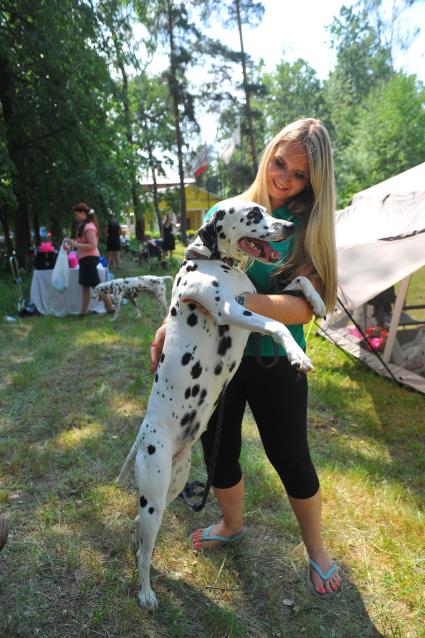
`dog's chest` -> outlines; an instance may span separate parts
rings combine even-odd
[[[193,290],[193,277],[203,289],[203,294],[220,298],[220,303],[224,302],[221,296],[234,296],[253,287],[242,272],[234,277],[230,269],[222,273],[216,273],[209,269],[207,278],[204,272],[191,271],[179,273],[180,281],[174,288],[164,347],[156,374],[149,405],[149,420],[158,423],[161,419],[166,421],[168,430],[173,437],[176,449],[193,444],[204,430],[221,393],[239,365],[249,333],[245,330],[227,325],[218,325],[210,314],[203,314],[195,304],[182,302],[183,296]],[[217,286],[212,283],[217,280],[216,274],[222,276],[231,275]]]

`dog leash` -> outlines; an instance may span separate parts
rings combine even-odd
[[[274,353],[272,362],[266,363],[260,353],[260,338],[266,336],[256,332],[252,334],[254,334],[254,353],[258,364],[261,368],[265,369],[269,369],[275,366],[280,358],[279,347],[271,336],[272,341],[272,345]],[[283,293],[289,295],[299,297],[303,296],[302,292],[298,290],[284,290]],[[307,339],[311,329],[311,323],[307,335]]]
[[[206,484],[196,480],[190,483],[186,483],[185,487],[179,495],[185,502],[189,506],[196,512],[200,512],[205,506],[211,486],[217,460],[223,420],[225,397],[225,392],[223,392],[218,405],[217,418],[217,423],[213,446],[207,473],[207,480]],[[202,494],[202,500],[197,503],[191,503],[189,498]],[[195,488],[201,488],[198,492]]]
[[[196,512],[200,512],[205,506],[208,497],[217,460],[223,420],[225,397],[225,391],[221,397],[219,403],[217,417],[217,423],[212,452],[208,468],[206,485],[202,481],[195,480],[186,484],[179,497],[183,498],[184,502]],[[254,351],[257,363],[262,369],[269,369],[275,366],[280,359],[279,348],[275,341],[272,338],[272,343],[274,351],[273,360],[267,364],[262,358],[260,352],[260,337],[265,336],[258,333],[254,333]],[[197,503],[192,503],[190,499],[202,494],[202,500]],[[290,294],[294,296],[302,296],[301,291],[286,291],[286,294]],[[308,339],[314,321],[314,317],[311,321],[307,331],[306,340]],[[304,373],[298,373],[299,375]]]

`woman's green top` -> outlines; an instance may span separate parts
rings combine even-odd
[[[253,261],[246,272],[247,275],[254,285],[258,293],[263,294],[277,294],[274,289],[271,276],[279,266],[272,264],[266,264],[259,261]],[[283,242],[270,242],[271,246],[280,253],[282,261],[288,257],[293,247],[294,234],[289,239]],[[296,215],[290,213],[286,206],[275,209],[271,212],[272,216],[276,218],[292,222],[296,228],[300,220]],[[275,352],[272,338],[266,335],[260,335],[259,352],[261,356],[273,356]],[[305,348],[306,344],[304,334],[304,329],[302,324],[286,325],[299,346]],[[255,356],[254,345],[255,334],[251,333],[244,352],[245,356]],[[221,202],[211,208],[204,217],[204,221],[207,221],[215,211],[219,209]],[[279,345],[279,355],[284,356],[286,354],[283,346]]]

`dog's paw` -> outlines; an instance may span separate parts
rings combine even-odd
[[[158,603],[157,598],[155,594],[150,587],[146,591],[140,590],[138,595],[138,599],[140,607],[147,609],[152,611],[158,607]]]
[[[314,367],[309,357],[305,354],[303,350],[297,346],[298,347],[286,347],[286,351],[288,359],[291,365],[301,372],[307,373],[308,372],[314,371]]]
[[[314,314],[318,317],[326,318],[326,307],[323,301],[319,295],[316,293],[308,297],[307,300],[312,309]]]
[[[283,290],[298,290],[302,292],[306,300],[312,309],[315,315],[319,317],[326,317],[326,307],[320,295],[315,289],[309,279],[303,276],[298,276]]]

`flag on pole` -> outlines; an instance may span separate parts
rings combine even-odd
[[[233,132],[231,137],[225,145],[222,150],[219,157],[226,164],[228,164],[233,153],[237,145],[240,144],[241,139],[240,126],[239,124]]]
[[[205,143],[201,148],[198,154],[194,160],[192,169],[195,177],[199,177],[201,175],[207,170],[209,164],[208,159],[208,147]]]

